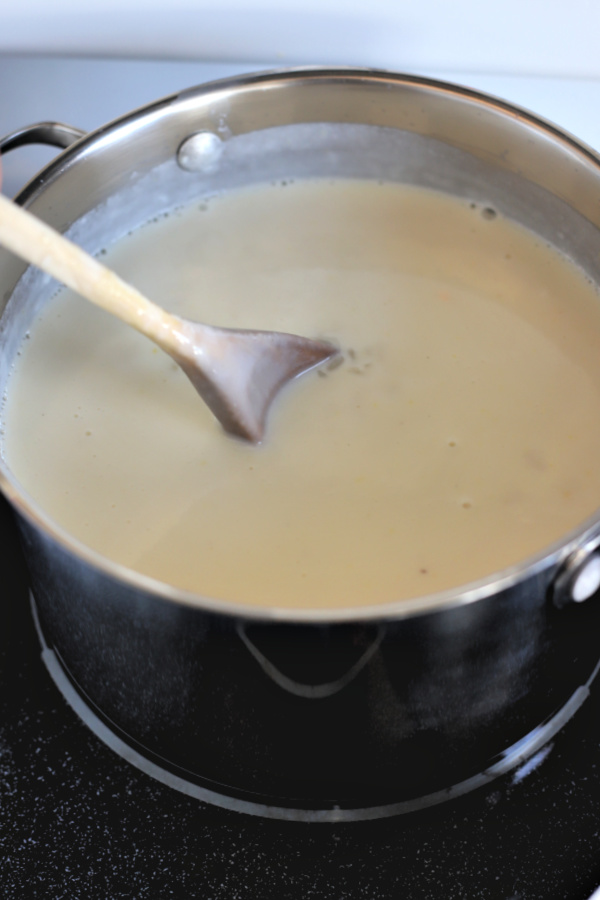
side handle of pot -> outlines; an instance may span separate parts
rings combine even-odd
[[[594,597],[600,597],[600,535],[594,535],[583,543],[568,556],[559,569],[550,585],[549,595],[554,605],[560,609],[575,604],[579,604]]]
[[[33,124],[17,130],[0,138],[0,154],[4,154],[23,146],[33,144],[43,144],[65,149],[78,140],[85,136],[86,132],[61,123],[48,121]]]
[[[386,631],[386,625],[344,624],[320,627],[312,626],[242,622],[237,625],[238,636],[266,675],[281,688],[291,694],[309,699],[320,699],[333,696],[349,685],[365,667],[379,648]]]

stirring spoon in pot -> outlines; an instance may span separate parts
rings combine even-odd
[[[219,328],[202,324],[170,314],[150,301],[91,256],[33,215],[0,194],[0,243],[20,257],[43,270],[87,299],[141,332],[169,354],[185,373],[225,430],[229,433],[255,443],[262,441],[269,408],[276,394],[289,380],[318,365],[339,351],[330,343],[278,332]]]

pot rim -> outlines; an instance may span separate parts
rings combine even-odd
[[[347,622],[377,620],[399,620],[468,605],[509,589],[526,578],[538,575],[554,566],[560,568],[570,554],[600,537],[600,508],[559,539],[521,561],[478,580],[441,591],[400,600],[362,606],[305,608],[257,606],[205,596],[164,583],[113,561],[81,542],[55,522],[21,486],[0,453],[0,489],[15,511],[68,552],[108,577],[124,583],[129,587],[173,603],[196,608],[215,614],[241,619],[322,625]],[[243,90],[259,86],[271,87],[292,81],[309,81],[390,82],[418,87],[426,90],[470,100],[479,105],[522,120],[551,139],[567,146],[600,170],[600,154],[565,130],[523,108],[486,93],[441,80],[367,67],[329,66],[304,66],[271,69],[215,80],[165,96],[115,119],[87,134],[58,155],[24,186],[14,200],[27,207],[75,158],[89,147],[142,118],[156,114],[164,107],[202,96]]]

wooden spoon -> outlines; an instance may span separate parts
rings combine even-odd
[[[255,443],[263,439],[268,410],[276,394],[290,379],[316,366],[337,353],[337,349],[329,343],[277,332],[226,329],[205,325],[170,314],[150,301],[91,256],[30,213],[0,194],[0,243],[25,260],[37,266],[87,299],[132,326],[166,351],[181,368],[227,432]]]

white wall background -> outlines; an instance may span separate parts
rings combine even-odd
[[[0,53],[44,53],[254,62],[269,60],[284,64],[307,63],[337,63],[380,66],[410,71],[433,70],[600,78],[600,0],[211,0],[0,0]]]

